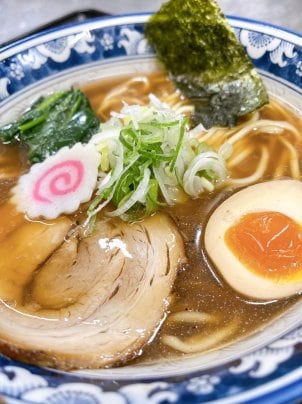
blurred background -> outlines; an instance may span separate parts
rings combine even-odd
[[[123,14],[127,13],[156,11],[165,0],[0,0],[0,23],[1,29],[0,40],[0,44],[4,44],[41,28],[45,28],[55,24],[65,23],[74,20],[80,20],[96,16],[102,13],[109,14]],[[221,7],[226,14],[244,17],[263,21],[282,26],[291,30],[302,32],[302,0],[218,0]]]

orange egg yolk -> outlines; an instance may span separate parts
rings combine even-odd
[[[242,216],[238,223],[228,229],[225,235],[225,242],[233,253],[246,267],[260,275],[266,277],[295,281],[302,278],[302,227],[292,219],[282,213],[276,212],[259,212],[257,213],[250,213]]]

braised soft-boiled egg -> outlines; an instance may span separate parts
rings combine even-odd
[[[250,186],[234,194],[220,205],[212,214],[205,229],[205,250],[225,280],[236,290],[242,294],[258,299],[278,299],[302,292],[302,182],[295,180],[276,180]]]

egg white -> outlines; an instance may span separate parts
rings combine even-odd
[[[298,224],[302,225],[302,184],[300,181],[288,179],[290,180],[280,180],[270,181],[250,186],[234,194],[220,205],[212,214],[206,226],[205,233],[205,248],[207,253],[223,277],[230,286],[242,294],[253,298],[265,300],[268,299],[277,299],[286,297],[302,291],[302,280],[270,279],[254,272],[241,263],[227,245],[225,241],[225,234],[228,229],[239,221],[243,215],[250,213],[262,212],[267,211],[281,213],[291,218]]]

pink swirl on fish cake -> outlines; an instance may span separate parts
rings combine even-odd
[[[78,160],[66,160],[56,164],[45,171],[39,179],[35,182],[33,190],[33,196],[34,200],[44,203],[51,203],[52,201],[51,197],[63,196],[76,191],[82,183],[84,176],[84,170],[83,163]],[[45,191],[49,192],[45,196]]]
[[[30,218],[35,218],[42,217],[46,219],[54,219],[58,217],[62,214],[70,214],[76,211],[82,203],[90,201],[97,183],[100,154],[96,149],[95,144],[85,144],[77,143],[72,148],[64,147],[55,154],[48,157],[47,159],[40,163],[33,164],[28,172],[21,176],[12,191],[12,200],[16,204],[18,211],[23,212]]]

